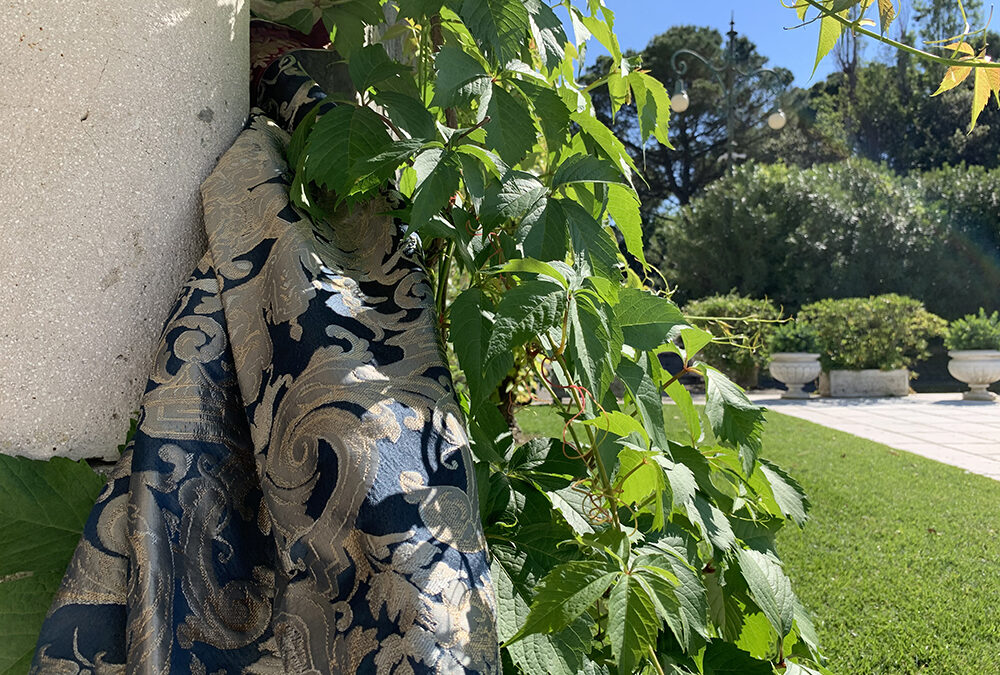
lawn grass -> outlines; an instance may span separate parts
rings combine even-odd
[[[779,549],[799,597],[812,612],[831,670],[842,675],[961,675],[1000,674],[1000,482],[808,422],[770,412],[765,430],[764,456],[784,467],[804,486],[812,501],[811,520],[802,531],[790,524],[779,536]],[[518,418],[525,433],[536,433],[560,421],[546,409],[525,410]],[[668,426],[681,438],[681,424],[672,406],[665,407]]]

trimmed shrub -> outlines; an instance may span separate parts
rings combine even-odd
[[[786,323],[778,325],[774,328],[767,343],[768,349],[771,354],[783,352],[788,353],[816,353],[819,348],[819,337],[815,328],[807,322],[798,320],[792,320]]]
[[[944,334],[947,324],[943,319],[927,311],[921,301],[895,294],[886,294],[878,296],[823,300],[803,307],[797,316],[814,327],[818,335],[820,359],[823,369],[875,369],[890,370],[909,366],[929,355],[928,340]]]
[[[692,323],[711,332],[720,341],[711,343],[702,350],[704,360],[713,364],[746,389],[756,385],[759,372],[769,358],[766,343],[777,321],[782,317],[780,309],[768,299],[756,299],[734,293],[707,297],[687,303],[682,310]]]
[[[949,324],[944,341],[946,348],[950,350],[995,350],[1000,349],[1000,315],[996,310],[989,315],[980,307],[978,314],[969,314],[962,318],[954,320]]]
[[[662,269],[680,301],[734,290],[752,297],[769,297],[790,311],[820,299],[897,293],[923,300],[930,310],[953,319],[981,307],[1000,310],[1000,169],[950,167],[901,179],[884,167],[864,160],[852,159],[841,163],[802,169],[780,165],[742,165],[731,175],[714,182],[697,198],[671,218],[662,218],[651,231],[647,257]]]

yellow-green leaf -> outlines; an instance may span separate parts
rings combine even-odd
[[[932,96],[936,96],[957,86],[967,78],[972,69],[970,66],[951,66],[946,73],[939,86]]]
[[[822,17],[821,22],[819,39],[817,49],[817,55],[813,70],[813,74],[820,63],[833,48],[840,36],[842,31],[842,25],[834,16],[827,14]],[[825,6],[829,8],[833,5],[828,1]]]
[[[878,4],[882,34],[887,33],[890,26],[897,15],[893,0],[878,0]]]
[[[985,107],[992,92],[1000,97],[1000,70],[991,68],[977,68],[975,73],[973,105],[972,108],[972,117],[969,129],[970,134],[975,127],[976,122],[980,114]]]

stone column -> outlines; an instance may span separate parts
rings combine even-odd
[[[248,109],[248,8],[243,0],[12,0],[0,14],[0,63],[5,64],[0,94],[0,128],[6,149],[0,172],[0,452],[42,458],[54,456],[115,458],[145,384],[153,349],[179,287],[201,255],[205,244],[200,215],[199,185],[242,128]]]

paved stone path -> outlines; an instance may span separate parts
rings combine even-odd
[[[780,399],[778,392],[751,393],[751,399],[780,413],[796,417],[980,474],[1000,480],[1000,403],[961,401],[961,394],[912,394],[905,398],[885,399],[813,399],[802,401]]]

